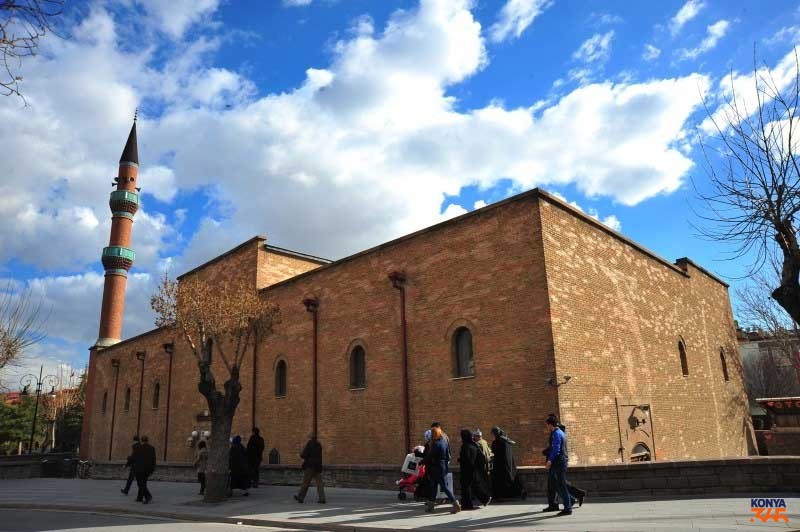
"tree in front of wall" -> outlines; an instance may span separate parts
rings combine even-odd
[[[198,389],[207,402],[211,421],[211,436],[206,474],[207,483],[204,498],[205,502],[216,502],[225,499],[229,465],[228,456],[232,422],[239,403],[241,390],[240,371],[246,353],[273,331],[273,326],[278,323],[280,314],[278,307],[269,303],[255,291],[227,282],[213,283],[194,276],[183,278],[179,283],[165,275],[151,301],[151,305],[156,315],[156,325],[160,327],[173,327],[184,338],[197,362],[199,376]],[[220,373],[224,381],[220,387],[216,372]]]
[[[0,455],[17,454],[21,451],[25,451],[29,442],[35,408],[34,407],[35,397],[25,396],[16,404],[8,404],[0,399]],[[40,408],[37,413],[36,427],[34,435],[34,451],[40,449],[48,436],[47,431],[46,416]]]

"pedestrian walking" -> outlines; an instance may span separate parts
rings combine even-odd
[[[555,484],[551,481],[551,477],[548,473],[547,493],[548,506],[542,512],[558,511],[559,507],[557,501],[557,496]],[[567,481],[566,483],[568,492],[572,498],[572,506],[574,506],[577,501],[579,507],[582,505],[586,496],[586,491],[579,488]],[[549,454],[551,449],[549,446],[541,452],[546,458]],[[562,432],[566,433],[566,429],[564,425],[559,422],[558,427]],[[550,434],[548,430],[548,437]],[[555,417],[552,413],[551,415]]]
[[[485,458],[477,443],[473,441],[472,432],[468,429],[462,429],[461,434],[462,443],[459,456],[461,496],[461,508],[467,510],[475,509],[473,502],[473,496],[477,498],[483,506],[487,506],[491,499],[486,490],[486,469]]]
[[[250,473],[248,467],[247,456],[245,447],[241,444],[242,438],[238,435],[232,439],[229,455],[229,465],[230,477],[228,496],[232,496],[234,489],[242,490],[245,497],[249,495],[248,490],[251,484]]]
[[[198,449],[194,465],[196,469],[198,482],[200,483],[200,488],[199,495],[203,495],[205,490],[206,480],[206,471],[209,453],[205,441],[200,441],[198,444]]]
[[[493,457],[494,456],[492,452],[489,443],[483,438],[481,428],[475,428],[472,433],[472,437],[473,441],[477,444],[482,454],[483,454],[486,465],[486,470],[487,478],[491,470]]]
[[[294,499],[299,503],[303,503],[312,480],[314,480],[317,488],[318,503],[325,504],[326,500],[322,476],[323,466],[322,451],[322,447],[315,434],[309,434],[309,440],[302,451],[300,456],[303,460],[302,468],[304,472],[303,480],[298,494],[294,495]]]
[[[517,444],[507,436],[503,429],[493,426],[492,431],[494,439],[491,445],[491,450],[494,456],[491,477],[493,499],[506,499],[519,498],[524,499],[528,496],[517,474],[517,470],[513,453],[513,446]]]
[[[133,464],[133,457],[140,444],[140,439],[138,435],[135,435],[133,438],[132,450],[126,461],[125,467],[129,469],[128,477],[125,486],[121,491],[124,495],[128,495],[130,488],[132,484],[135,479],[135,474],[132,466]]]
[[[556,515],[563,516],[572,514],[572,498],[569,493],[567,486],[567,480],[566,475],[568,462],[567,441],[565,433],[559,427],[559,423],[555,415],[550,414],[547,418],[545,423],[550,433],[550,450],[547,457],[546,466],[548,470],[548,482],[552,482],[556,492],[561,498],[564,507],[565,508]]]
[[[446,440],[445,441],[444,433],[440,426],[434,426],[431,430],[431,443],[429,455],[429,465],[426,466],[427,475],[432,479],[432,496],[426,505],[425,512],[433,512],[435,504],[439,485],[452,505],[451,513],[455,514],[461,511],[461,505],[455,498],[451,489],[447,486],[446,477],[449,472],[450,450]]]
[[[140,444],[133,456],[133,468],[135,475],[138,489],[136,501],[145,504],[149,504],[153,498],[147,486],[147,481],[154,471],[156,466],[156,453],[154,447],[150,445],[147,436],[140,437]]]
[[[262,462],[265,445],[264,439],[260,435],[259,429],[254,427],[252,430],[252,434],[248,441],[247,447],[246,449],[248,464],[251,474],[252,487],[257,488],[259,483],[259,474],[260,466]]]

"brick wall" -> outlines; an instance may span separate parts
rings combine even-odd
[[[626,418],[636,405],[650,405],[649,431],[657,459],[747,456],[751,429],[736,347],[736,341],[727,288],[689,263],[683,264],[684,270],[646,252],[583,216],[577,216],[564,203],[544,199],[540,202],[558,381],[562,384],[566,375],[572,379],[559,386],[559,411],[571,435],[570,456],[572,463],[608,463],[620,459],[620,447],[625,448],[626,460],[633,442],[625,442]],[[683,376],[677,344],[681,338],[685,341],[689,374]],[[730,380],[724,381],[719,349],[724,349]]]

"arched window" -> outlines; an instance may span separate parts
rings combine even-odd
[[[106,390],[103,395],[101,407],[101,413],[105,414],[107,410],[107,403],[108,393]]]
[[[688,376],[689,372],[688,363],[684,341],[681,338],[678,342],[678,347],[679,353],[682,372],[683,376]]]
[[[454,333],[452,339],[452,346],[454,361],[454,373],[455,377],[465,377],[474,375],[474,363],[473,352],[472,335],[469,329],[465,327],[459,327]]]
[[[152,407],[153,409],[157,409],[159,408],[160,396],[160,383],[156,382],[153,390]]]
[[[366,388],[366,382],[365,351],[361,345],[356,345],[352,350],[350,356],[350,388],[355,389]]]
[[[279,451],[275,448],[274,448],[269,452],[268,459],[268,463],[271,464],[280,464],[280,455]]]
[[[131,392],[130,388],[127,388],[125,393],[124,406],[123,411],[128,412],[130,408]]]
[[[280,360],[276,365],[275,374],[275,395],[278,397],[282,397],[286,396],[287,392],[287,365],[284,360]]]
[[[725,381],[729,381],[729,377],[726,360],[724,350],[722,347],[720,350],[720,356],[721,364],[724,380]]]

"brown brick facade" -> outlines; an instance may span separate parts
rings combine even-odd
[[[742,456],[748,454],[746,403],[736,361],[734,330],[726,286],[690,263],[668,264],[541,191],[535,190],[333,263],[274,248],[258,237],[188,273],[213,281],[232,280],[244,290],[256,290],[281,308],[281,324],[246,357],[242,370],[242,396],[233,431],[247,437],[253,424],[261,428],[269,449],[278,449],[282,463],[294,464],[312,426],[312,316],[301,302],[308,297],[318,298],[318,424],[326,461],[333,464],[392,464],[404,457],[401,296],[387,276],[393,271],[405,272],[411,440],[417,443],[432,420],[439,420],[455,439],[460,427],[503,427],[518,443],[518,462],[538,464],[546,441],[542,421],[548,412],[559,412],[568,426],[573,463],[616,462],[622,435],[619,407],[649,405],[657,458]],[[112,460],[125,459],[136,425],[140,368],[134,352],[146,350],[141,427],[163,456],[169,359],[161,347],[165,342],[175,341],[167,462],[189,462],[195,450],[186,441],[193,430],[208,430],[208,423],[197,418],[207,407],[197,389],[197,365],[186,344],[171,330],[157,330],[100,351],[93,359],[96,367],[89,455],[98,462],[108,459],[115,357],[120,360]],[[452,337],[459,326],[469,327],[473,341],[475,376],[454,378]],[[350,390],[349,357],[355,344],[366,350],[366,387]],[[275,368],[280,360],[288,364],[287,394],[275,396]],[[677,354],[677,338],[685,340],[690,374],[684,378]],[[725,383],[719,364],[719,347],[726,349],[731,379]],[[160,408],[151,405],[155,382],[160,384]],[[133,394],[129,411],[122,411],[126,388]],[[101,414],[102,395],[108,391],[108,410]],[[223,380],[223,368],[216,368],[217,381]]]

